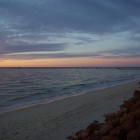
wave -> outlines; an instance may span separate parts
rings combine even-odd
[[[64,87],[63,90],[67,90],[77,88],[86,87],[90,87],[96,84],[95,82],[93,83],[84,83],[72,85]]]

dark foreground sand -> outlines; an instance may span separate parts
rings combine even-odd
[[[96,91],[86,94],[73,97],[66,98],[61,100],[55,101],[51,103],[38,105],[5,113],[0,115],[0,140],[56,140],[66,140],[66,136],[73,135],[77,131],[85,127],[94,120],[97,120],[101,122],[104,120],[103,115],[118,110],[119,106],[122,102],[132,96],[134,90],[138,89],[138,81],[134,81],[136,82],[131,82],[124,84],[108,88]]]

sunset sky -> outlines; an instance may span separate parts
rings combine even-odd
[[[90,67],[95,66],[140,66],[140,0],[0,0],[0,67],[39,67],[61,67],[86,66]]]

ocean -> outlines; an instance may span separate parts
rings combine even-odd
[[[95,90],[112,86],[131,81],[140,79],[140,68],[105,68],[101,67],[103,68],[0,68],[0,112],[3,112],[20,108],[27,106],[43,103],[49,102],[68,97],[83,94],[87,94]]]

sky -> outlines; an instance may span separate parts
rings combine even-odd
[[[0,67],[74,67],[115,66],[140,66],[140,0],[0,0]]]

